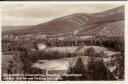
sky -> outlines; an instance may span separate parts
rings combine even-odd
[[[56,18],[68,15],[75,13],[93,13],[100,12],[121,6],[121,4],[52,4],[48,3],[50,4],[37,4],[39,5],[35,4],[10,4],[2,5],[2,26],[13,26],[30,25],[34,25],[42,23],[47,22]]]

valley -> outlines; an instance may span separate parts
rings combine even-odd
[[[49,80],[57,80],[61,81],[68,80],[118,80],[124,80],[124,61],[125,55],[124,57],[125,50],[124,41],[125,43],[124,34],[124,8],[125,7],[121,6],[116,8],[101,12],[95,13],[77,13],[57,18],[48,22],[35,25],[23,26],[3,26],[2,35],[2,80],[7,81],[5,74],[23,74],[24,81],[29,80],[30,76],[25,75],[32,74],[39,74],[44,76],[37,76],[37,78],[32,80],[38,80],[42,77],[42,80],[47,80],[47,77],[49,77],[48,81]],[[61,74],[58,76],[48,76],[50,74]],[[17,80],[15,76],[11,76],[13,80]],[[70,74],[83,75],[81,76],[73,76]],[[71,75],[69,76],[62,75],[64,74]],[[34,78],[34,76],[31,77]]]

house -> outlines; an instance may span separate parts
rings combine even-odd
[[[42,43],[38,44],[37,45],[39,51],[45,49],[46,47],[46,45]]]

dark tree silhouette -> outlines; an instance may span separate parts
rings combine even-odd
[[[68,69],[67,74],[75,74],[80,76],[64,76],[62,77],[64,81],[65,80],[85,80],[86,78],[86,69],[84,64],[83,63],[82,59],[79,57],[77,60],[75,65],[69,67],[69,71]]]
[[[102,59],[96,60],[97,59],[93,60],[95,59],[91,57],[90,60],[90,61],[87,66],[87,80],[115,80],[115,79],[114,75],[110,72],[104,64]]]

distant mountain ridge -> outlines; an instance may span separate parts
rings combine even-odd
[[[27,25],[25,26],[3,26],[2,31],[9,31],[13,30],[24,29],[32,26],[33,25],[29,26]]]
[[[32,26],[22,29],[8,31],[4,31],[1,33],[6,34],[24,34],[37,33],[44,32],[48,34],[54,34],[61,33],[72,32],[76,30],[77,30],[80,32],[77,34],[82,35],[113,35],[118,35],[116,34],[123,35],[124,33],[124,6],[121,6],[119,7],[102,12],[98,13],[89,13],[91,14],[87,13],[77,13],[66,16],[61,17],[45,23],[43,23],[36,25]]]

